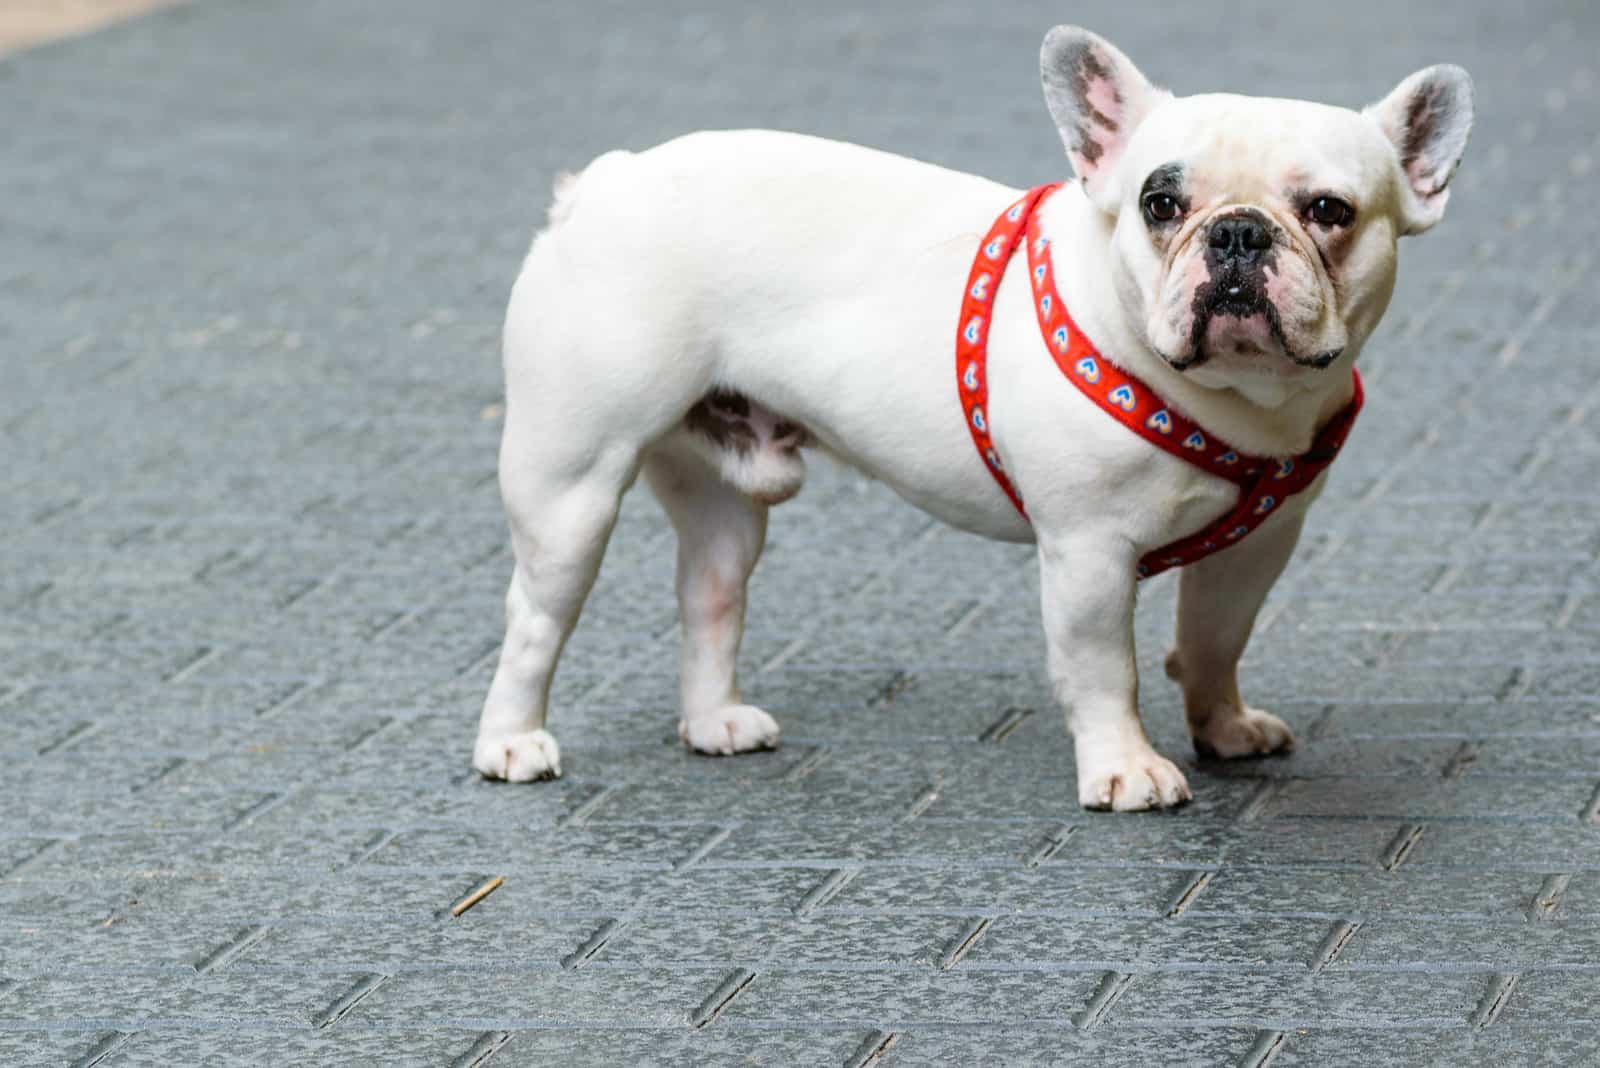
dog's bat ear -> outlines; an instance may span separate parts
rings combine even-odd
[[[1102,198],[1107,182],[1135,128],[1153,108],[1171,95],[1153,86],[1124,54],[1101,37],[1075,26],[1057,26],[1046,34],[1041,49],[1041,71],[1045,100],[1063,141],[1072,166],[1089,196],[1102,206],[1115,209]]]
[[[1404,233],[1413,234],[1428,230],[1442,218],[1449,195],[1448,185],[1466,149],[1474,115],[1472,85],[1468,72],[1457,66],[1445,64],[1425,68],[1404,79],[1387,97],[1365,109],[1364,114],[1373,119],[1395,148],[1404,181]]]

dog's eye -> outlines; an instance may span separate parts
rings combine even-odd
[[[1181,212],[1181,206],[1175,198],[1165,193],[1153,193],[1145,197],[1143,206],[1146,217],[1152,222],[1168,222],[1174,220]]]
[[[1354,209],[1346,202],[1335,197],[1321,196],[1311,201],[1305,209],[1305,215],[1312,222],[1318,225],[1331,228],[1347,226],[1354,218]]]

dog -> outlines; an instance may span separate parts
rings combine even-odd
[[[1361,398],[1353,364],[1392,296],[1398,240],[1439,222],[1472,124],[1472,86],[1465,71],[1447,64],[1419,70],[1366,110],[1233,95],[1175,96],[1152,85],[1122,52],[1088,30],[1062,26],[1048,32],[1040,52],[1044,95],[1075,177],[1036,192],[861,147],[772,131],[698,132],[639,153],[609,152],[563,180],[511,292],[503,339],[507,405],[498,470],[516,561],[506,603],[506,636],[481,717],[472,763],[487,778],[524,781],[560,775],[559,747],[544,727],[552,673],[595,577],[623,495],[641,471],[675,528],[682,635],[680,737],[695,752],[726,755],[775,746],[779,724],[740,696],[735,676],[748,579],[763,548],[768,509],[800,491],[808,448],[836,456],[950,525],[990,538],[1037,543],[1050,679],[1073,736],[1081,805],[1135,811],[1188,801],[1185,775],[1150,745],[1139,718],[1132,618],[1140,572],[1182,564],[1175,648],[1168,658],[1197,750],[1223,758],[1275,753],[1293,745],[1287,725],[1242,701],[1235,672],[1261,603],[1285,565]]]

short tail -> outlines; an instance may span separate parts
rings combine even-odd
[[[562,171],[557,176],[553,185],[553,199],[548,211],[548,225],[552,227],[559,225],[571,216],[576,207],[577,195],[581,176],[568,171]]]
[[[623,149],[605,153],[590,162],[581,172],[576,174],[564,171],[558,174],[553,184],[553,199],[548,212],[548,225],[552,228],[570,219],[577,209],[583,189],[600,170],[632,156],[634,154]]]

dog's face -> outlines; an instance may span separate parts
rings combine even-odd
[[[1177,98],[1151,86],[1119,50],[1086,31],[1058,26],[1045,39],[1042,61],[1046,98],[1086,194],[1112,221],[1112,269],[1128,323],[1164,361],[1205,387],[1238,389],[1259,398],[1280,399],[1348,360],[1379,321],[1394,286],[1397,238],[1427,229],[1440,219],[1471,122],[1471,85],[1459,67],[1431,67],[1404,81],[1387,99],[1363,112],[1299,101],[1220,95]]]
[[[1127,189],[1118,188],[1113,251],[1123,305],[1138,314],[1147,342],[1174,368],[1229,382],[1240,376],[1295,377],[1313,374],[1339,360],[1353,337],[1365,337],[1384,307],[1394,280],[1398,205],[1390,192],[1393,149],[1372,124],[1357,113],[1308,103],[1205,95],[1170,101],[1153,112],[1132,137],[1122,161]]]

